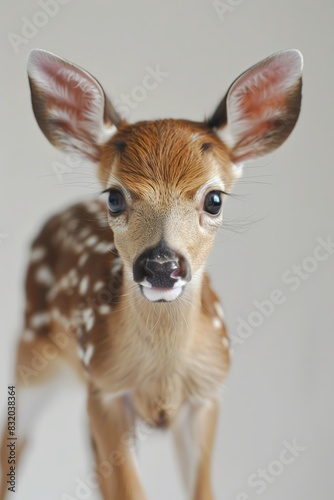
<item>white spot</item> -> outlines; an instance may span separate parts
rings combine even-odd
[[[30,321],[31,326],[34,328],[39,328],[48,324],[50,316],[48,312],[40,312],[42,313],[37,313],[31,316]]]
[[[50,286],[54,283],[54,278],[53,274],[48,266],[40,266],[36,271],[35,278],[36,276],[36,281],[40,283],[45,285]]]
[[[35,340],[36,338],[36,333],[31,330],[27,329],[23,332],[22,339],[23,340],[27,342],[31,342]]]
[[[94,252],[105,254],[103,253],[107,253],[115,249],[115,245],[111,242],[103,242],[103,241],[98,244],[98,245],[94,247]]]
[[[88,291],[89,281],[89,276],[87,275],[81,279],[79,286],[79,292],[82,296],[83,295]]]
[[[121,270],[122,266],[122,262],[120,257],[116,257],[113,262],[112,267],[112,273],[115,274]]]
[[[221,329],[222,325],[222,324],[221,320],[217,317],[214,317],[212,321],[213,325],[215,329]]]
[[[68,273],[68,285],[74,287],[72,286],[76,286],[78,284],[79,278],[77,271],[75,268],[72,268]]]
[[[101,305],[99,308],[99,314],[104,315],[109,314],[111,310],[110,306],[106,305]]]
[[[88,308],[84,310],[83,310],[82,314],[83,320],[85,324],[85,328],[87,332],[91,330],[93,327],[95,322],[95,318],[93,309],[92,308]]]
[[[227,145],[229,148],[233,148],[235,144],[235,139],[228,126],[226,124],[224,127],[219,129],[215,128],[213,129],[223,143]]]
[[[93,289],[93,291],[96,292],[104,287],[105,283],[102,281],[98,281],[94,284]]]
[[[240,178],[242,176],[243,170],[243,164],[232,164],[232,169],[234,173],[236,178]]]
[[[77,354],[79,359],[82,360],[84,359],[85,352],[82,346],[79,344],[77,348]]]
[[[91,359],[94,352],[94,348],[93,344],[87,344],[85,353],[83,359],[84,364],[87,366],[89,365]]]
[[[79,234],[79,238],[82,239],[83,239],[87,238],[90,233],[90,229],[86,228],[85,228],[81,230]]]
[[[69,322],[69,319],[59,311],[59,309],[54,307],[51,311],[51,315],[52,319],[53,319],[64,326],[67,327]]]
[[[214,305],[216,311],[218,316],[221,320],[224,320],[225,315],[220,303],[219,302],[215,302]]]
[[[97,236],[93,235],[94,236],[90,236],[87,240],[86,243],[88,247],[91,247],[95,245],[98,241],[98,240]]]
[[[39,261],[46,255],[46,251],[45,247],[39,246],[34,248],[33,248],[31,252],[31,262],[35,262]]]
[[[91,213],[98,213],[101,209],[102,208],[100,203],[96,201],[85,204],[87,205],[86,206],[86,210]]]
[[[74,243],[69,247],[78,254],[82,253],[84,250],[84,246],[80,243],[76,243],[75,245]]]
[[[81,268],[84,265],[87,260],[89,256],[90,255],[86,252],[84,253],[80,256],[80,257],[78,261],[78,264]]]

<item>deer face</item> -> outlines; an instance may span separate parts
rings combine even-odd
[[[201,278],[202,271],[213,244],[216,232],[222,222],[223,204],[242,168],[242,163],[274,150],[288,137],[298,118],[301,99],[301,77],[302,61],[300,53],[294,50],[281,52],[263,61],[240,76],[232,85],[210,120],[202,123],[179,120],[164,120],[141,122],[133,125],[123,122],[107,98],[100,84],[84,70],[47,52],[36,50],[31,53],[28,67],[34,112],[39,125],[50,142],[64,150],[78,152],[98,164],[98,174],[105,192],[109,224],[114,234],[115,243],[124,264],[127,279],[135,283],[139,291],[150,301],[171,301],[179,297],[184,289]]]
[[[100,171],[102,181],[107,190],[108,200],[109,223],[114,233],[115,243],[125,265],[142,292],[150,300],[173,300],[194,277],[199,276],[212,246],[216,232],[221,224],[224,197],[231,189],[234,178],[227,150],[208,126],[178,120],[163,120],[152,122],[141,122],[134,125],[123,125],[107,145],[102,155]]]

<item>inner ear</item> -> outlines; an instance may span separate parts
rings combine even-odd
[[[237,163],[264,155],[272,151],[282,144],[290,134],[294,127],[299,115],[301,102],[301,86],[302,56],[298,50],[288,50],[273,55],[252,67],[235,80],[231,86],[210,120],[209,124],[225,144],[230,148],[232,161]]]
[[[107,98],[101,86],[96,79],[83,69],[49,52],[38,50],[34,50],[30,53],[28,65],[28,72],[31,90],[33,108],[37,122],[45,135],[52,144],[66,151],[76,151],[94,161],[98,161],[99,151],[99,146],[108,140],[113,134],[121,123],[121,119]]]

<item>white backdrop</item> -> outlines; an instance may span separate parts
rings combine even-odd
[[[333,361],[334,337],[333,278],[334,256],[332,248],[327,251],[328,259],[316,263],[312,272],[303,270],[298,282],[291,278],[298,265],[309,267],[319,239],[334,238],[333,217],[333,60],[333,3],[329,0],[252,0],[225,0],[219,3],[209,0],[130,1],[112,0],[61,0],[42,16],[41,0],[3,0],[1,26],[2,39],[1,106],[0,227],[1,297],[0,404],[5,411],[6,387],[12,380],[14,348],[22,321],[23,281],[29,243],[47,217],[67,204],[96,195],[98,188],[92,167],[72,165],[67,175],[55,175],[59,164],[65,164],[65,158],[49,145],[35,123],[31,108],[26,72],[27,53],[34,47],[44,48],[71,60],[84,67],[99,79],[112,98],[122,104],[122,93],[130,94],[141,84],[149,68],[159,66],[167,75],[141,102],[135,101],[129,117],[131,121],[164,117],[179,117],[199,120],[211,113],[233,79],[252,64],[276,51],[287,48],[299,48],[305,56],[304,88],[302,114],[295,130],[285,145],[274,155],[250,166],[228,201],[225,213],[226,225],[221,231],[208,265],[216,289],[223,301],[230,334],[237,335],[241,320],[253,323],[255,304],[269,298],[274,289],[282,290],[285,300],[251,332],[248,339],[236,345],[233,365],[224,394],[214,455],[213,478],[217,500],[254,500],[260,497],[270,500],[330,499],[333,491]],[[78,478],[86,483],[93,470],[85,427],[85,402],[81,387],[65,384],[38,419],[33,440],[19,476],[16,500],[54,500],[79,498],[74,493]],[[177,474],[177,465],[168,436],[158,433],[139,441],[140,465],[149,500],[185,499]],[[295,442],[301,449],[290,463],[280,466],[277,462],[284,447]],[[262,487],[255,481],[260,468],[268,469],[269,477]],[[85,498],[99,499],[94,488]],[[0,411],[0,424],[4,422],[4,411]]]

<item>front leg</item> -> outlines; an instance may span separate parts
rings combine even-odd
[[[126,396],[118,397],[113,400],[106,403],[102,398],[100,393],[92,390],[89,395],[88,408],[90,420],[91,432],[94,444],[96,459],[96,469],[101,479],[101,489],[104,500],[145,500],[146,498],[137,473],[136,465],[131,447],[134,431],[134,425],[129,404]]]
[[[218,403],[212,399],[202,403],[196,403],[188,402],[184,404],[173,425],[172,429],[180,461],[181,470],[185,484],[191,500],[213,500],[210,477],[211,459],[218,413]]]

